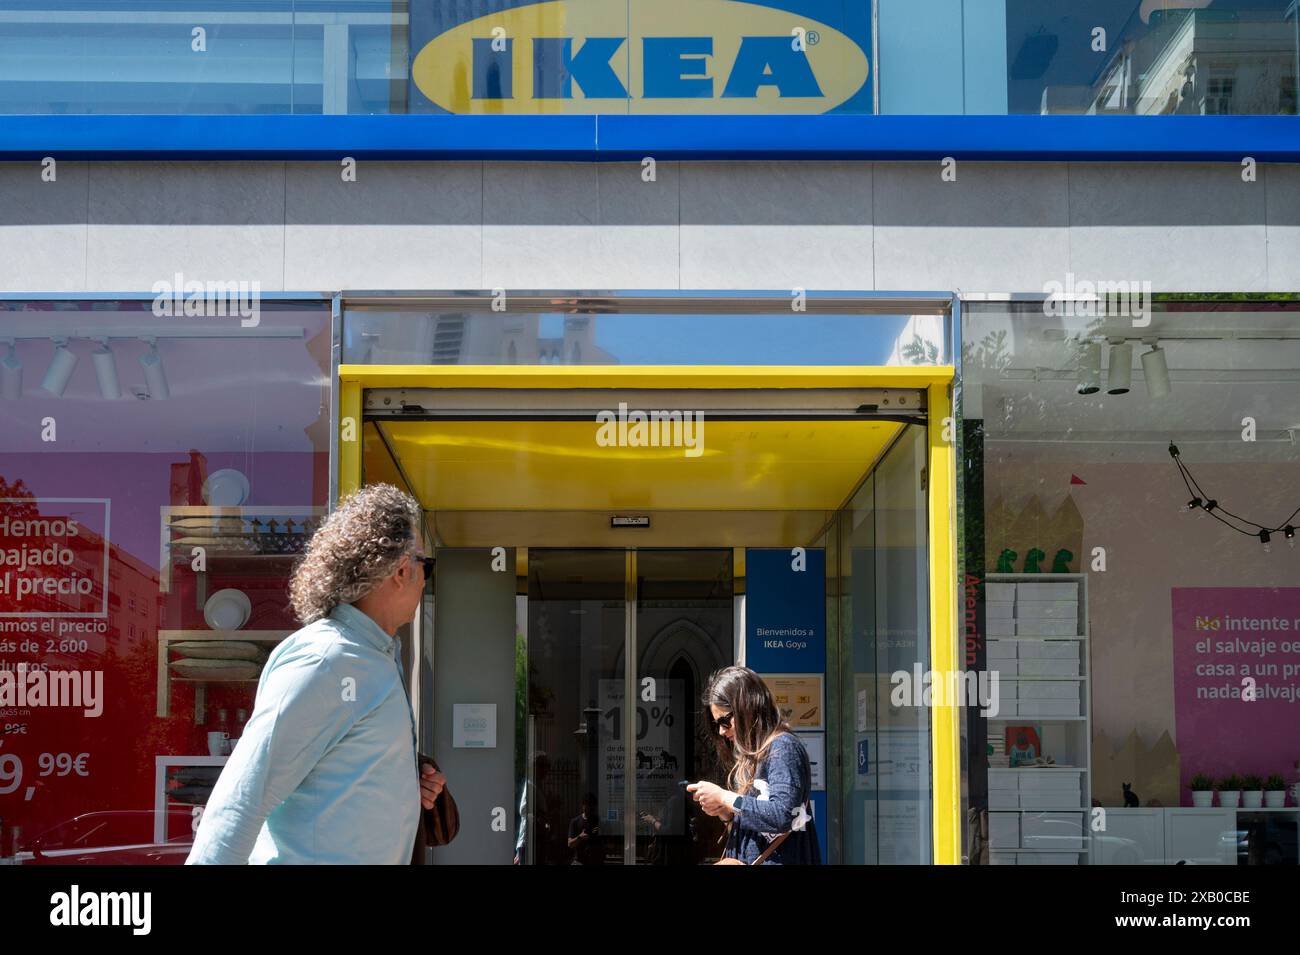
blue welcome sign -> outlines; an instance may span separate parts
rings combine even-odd
[[[816,548],[756,549],[746,550],[746,666],[760,673],[824,673],[826,663],[825,550]]]

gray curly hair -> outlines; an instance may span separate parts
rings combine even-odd
[[[327,616],[339,604],[352,603],[361,598],[397,569],[399,562],[419,549],[422,514],[418,501],[390,484],[375,484],[363,487],[347,497],[325,520],[309,541],[304,552],[295,565],[289,587],[290,600],[296,616],[305,625]]]

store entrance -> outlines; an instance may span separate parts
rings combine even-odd
[[[681,783],[701,779],[725,782],[700,699],[706,682],[719,667],[741,662],[765,677],[786,717],[817,754],[813,803],[825,859],[836,857],[846,802],[876,805],[878,776],[876,628],[908,633],[907,660],[928,660],[925,493],[926,452],[934,387],[912,387],[917,375],[896,375],[889,387],[867,387],[870,376],[835,371],[557,369],[531,378],[487,369],[419,369],[370,373],[387,386],[360,389],[342,405],[363,421],[355,469],[361,482],[387,482],[404,488],[421,502],[436,567],[429,593],[407,641],[420,744],[444,769],[461,811],[461,835],[432,854],[433,863],[695,865],[718,858],[722,828],[689,800]],[[929,714],[915,709],[892,752],[909,754],[900,786],[914,793],[901,828],[912,835],[915,858],[929,858]],[[863,532],[878,527],[880,547],[894,548],[911,589],[894,587],[888,560],[864,579],[862,561],[848,565]],[[857,809],[851,860],[875,855],[877,817]],[[873,487],[872,475],[887,460],[896,460],[895,501]],[[871,753],[871,773],[848,779],[844,753]],[[774,632],[804,634],[791,645],[763,637]],[[340,446],[345,474],[353,448]],[[845,630],[855,612],[861,634]]]

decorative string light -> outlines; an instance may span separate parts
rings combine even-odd
[[[1168,449],[1177,466],[1189,493],[1193,497],[1180,509],[1185,513],[1195,511],[1209,515],[1235,531],[1259,539],[1266,553],[1271,553],[1271,539],[1273,534],[1282,533],[1290,548],[1294,550],[1296,528],[1292,523],[1300,513],[1299,507],[1280,525],[1275,527],[1262,524],[1240,516],[1219,505],[1218,501],[1209,497],[1204,491],[1181,459],[1179,449],[1171,442]]]

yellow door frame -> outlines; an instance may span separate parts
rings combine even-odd
[[[952,388],[955,372],[953,366],[627,366],[368,365],[342,364],[338,373],[338,485],[340,498],[359,488],[362,478],[362,406],[364,390],[383,388],[603,389],[622,388],[794,389],[815,388],[925,388],[928,401],[927,450],[927,493],[930,636],[930,670],[939,675],[958,671],[955,425],[952,410]],[[937,694],[930,713],[933,804],[933,859],[936,864],[960,864],[960,763],[957,701]],[[947,678],[940,685],[953,685]]]

